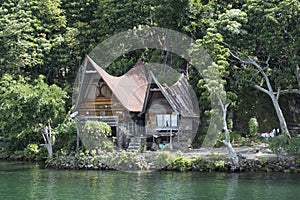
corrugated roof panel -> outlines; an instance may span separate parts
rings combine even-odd
[[[112,91],[116,97],[123,105],[127,109],[132,112],[141,112],[143,107],[143,103],[145,98],[147,87],[148,82],[146,78],[144,67],[142,63],[138,63],[130,70],[122,76],[118,77],[111,76],[95,63],[92,59],[88,57],[89,61],[94,67]]]
[[[178,81],[174,84],[166,89],[167,92],[169,96],[172,96],[172,98],[176,103],[176,105],[180,111],[181,115],[186,116],[195,116],[195,117],[199,115],[198,111],[199,110],[195,107],[199,105],[194,105],[193,101],[192,100],[193,97],[191,93],[191,89],[192,89],[184,76],[182,75]]]
[[[142,112],[146,94],[148,87],[148,80],[147,80],[144,66],[142,62],[138,62],[135,66],[125,74],[119,77],[112,76],[94,62],[91,58],[87,56],[88,60],[100,75],[106,83],[113,93],[116,98],[121,102],[126,109],[132,112]],[[161,87],[161,91],[165,94],[168,101],[173,106],[175,110],[180,112],[181,115],[186,116],[190,116],[195,117],[199,116],[198,105],[194,105],[193,100],[192,89],[183,74],[176,83],[169,87],[163,87],[158,83]],[[152,77],[156,81],[157,81],[153,74]]]

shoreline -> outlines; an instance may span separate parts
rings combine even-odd
[[[97,160],[96,164],[92,159],[96,157],[87,158],[84,162],[76,161],[75,157],[71,156],[62,156],[52,160],[52,161],[47,163],[47,167],[52,169],[65,170],[110,170],[133,171],[153,171],[157,170],[172,171],[178,171],[182,172],[187,171],[214,172],[273,172],[296,173],[300,173],[300,158],[291,156],[281,156],[269,158],[264,157],[251,159],[244,158],[240,159],[239,164],[240,164],[239,168],[233,170],[231,167],[231,164],[228,158],[224,157],[215,156],[207,157],[196,157],[190,158],[183,156],[178,157],[173,160],[170,164],[164,166],[144,169],[129,168],[115,167],[107,165],[102,162]]]
[[[234,147],[239,157],[239,166],[236,170],[231,168],[231,164],[227,155],[227,151],[225,147],[209,149],[202,148],[198,149],[193,149],[182,152],[180,151],[147,151],[143,153],[119,151],[113,153],[93,154],[93,155],[89,152],[72,153],[68,155],[64,154],[56,154],[52,160],[36,159],[31,160],[21,156],[0,157],[1,160],[16,161],[32,161],[36,162],[41,161],[45,162],[47,168],[62,170],[113,170],[136,171],[153,171],[157,170],[176,171],[192,171],[215,172],[273,172],[296,173],[300,173],[300,156],[275,155],[264,145],[257,146],[246,146]]]

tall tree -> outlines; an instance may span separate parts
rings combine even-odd
[[[268,64],[269,66],[268,59],[265,63],[265,67],[260,64],[258,64],[260,63],[251,57],[249,55],[248,58],[243,60],[237,56],[232,53],[231,54],[232,56],[238,60],[243,64],[247,65],[251,65],[256,69],[255,71],[262,76],[263,81],[261,85],[256,83],[254,82],[251,84],[254,88],[266,94],[270,97],[275,110],[278,118],[280,127],[283,134],[287,136],[288,140],[290,140],[291,136],[288,129],[285,117],[284,116],[281,108],[279,104],[280,88],[281,87],[278,88],[276,93],[275,93],[269,77],[265,71],[266,70],[268,70]],[[265,89],[262,85],[267,85]]]
[[[66,21],[60,8],[60,0],[56,0],[52,1],[48,0],[35,1],[23,0],[18,1],[14,0],[10,0],[6,1],[2,1],[0,7],[0,43],[2,47],[0,52],[2,56],[0,61],[1,67],[0,73],[2,74],[6,72],[13,73],[27,73],[33,76],[40,73],[47,74],[49,70],[45,68],[45,63],[47,58],[50,54],[52,47],[60,44],[63,39],[62,34],[64,32],[66,25]]]
[[[299,24],[300,10],[300,5],[299,1],[290,0],[280,1],[270,1],[262,2],[255,0],[250,0],[243,5],[243,9],[247,14],[247,23],[241,29],[246,32],[248,37],[243,39],[239,44],[230,40],[227,42],[233,51],[239,52],[239,56],[232,54],[233,57],[239,60],[241,64],[240,66],[246,70],[237,70],[235,74],[241,80],[240,84],[252,86],[256,89],[267,94],[270,98],[272,102],[278,118],[281,130],[290,140],[290,135],[285,118],[278,101],[280,93],[284,90],[284,93],[289,92],[299,93],[299,76],[298,65],[300,57],[299,52],[299,38],[300,28]]]
[[[9,75],[4,75],[0,80],[0,103],[1,107],[0,112],[0,133],[3,134],[4,141],[8,144],[7,151],[23,150],[27,144],[34,143],[39,144],[42,138],[40,134],[40,130],[42,126],[47,124],[50,119],[52,120],[53,126],[55,126],[61,122],[65,115],[65,105],[66,93],[62,89],[55,85],[50,86],[45,83],[43,75],[31,83],[21,76],[16,79]]]

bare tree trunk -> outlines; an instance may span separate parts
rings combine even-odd
[[[48,121],[48,125],[46,125],[42,131],[42,135],[45,143],[44,145],[46,146],[48,153],[49,158],[51,159],[53,158],[53,154],[52,143],[53,142],[52,138],[52,134],[50,120]]]
[[[277,96],[275,96],[273,91],[272,88],[268,90],[265,89],[260,86],[256,85],[255,84],[254,88],[265,93],[271,98],[273,105],[274,108],[276,112],[280,127],[282,133],[287,136],[287,139],[290,140],[291,138],[287,125],[285,118],[281,109],[278,101],[280,93],[280,89],[279,91],[278,89]],[[268,82],[269,82],[269,79],[264,79]],[[266,84],[269,85],[271,84]]]
[[[278,100],[281,92],[280,88],[279,87],[277,93],[274,93],[273,89],[268,76],[265,72],[264,70],[268,68],[269,67],[269,63],[268,62],[270,58],[267,59],[265,63],[267,67],[263,69],[261,65],[249,56],[247,60],[243,60],[241,59],[230,51],[229,52],[231,55],[242,63],[247,64],[249,64],[255,67],[262,76],[266,84],[267,88],[268,89],[263,88],[263,87],[258,85],[254,85],[254,89],[255,88],[260,91],[266,93],[271,99],[279,121],[281,132],[287,137],[288,141],[288,143],[291,138],[287,125],[286,121],[279,104]],[[299,67],[297,66],[295,74],[298,82],[300,88],[299,75]],[[299,93],[298,89],[294,89],[292,93]]]
[[[232,165],[232,169],[234,170],[239,167],[239,160],[235,151],[230,142],[230,134],[228,128],[226,119],[227,113],[227,109],[229,105],[230,104],[225,104],[225,106],[221,100],[220,101],[223,113],[223,130],[225,133],[225,140],[220,141],[227,147],[227,148]]]
[[[298,92],[300,95],[300,69],[298,64],[296,67],[295,73],[298,86]]]
[[[285,118],[278,102],[278,99],[273,97],[271,97],[273,104],[274,107],[278,118],[281,130],[282,133],[287,136],[288,140],[292,139],[291,138],[287,125]]]

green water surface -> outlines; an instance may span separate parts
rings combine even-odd
[[[129,173],[117,171],[93,171],[55,170],[45,169],[36,163],[30,164],[22,162],[1,162],[0,164],[0,199],[61,199],[65,200],[72,199],[114,199],[118,200],[125,199],[155,199],[159,200],[170,199],[208,199],[212,200],[217,199],[260,199],[281,200],[285,199],[294,200],[300,200],[300,174],[272,173],[218,173],[184,172],[165,172],[137,173]]]

